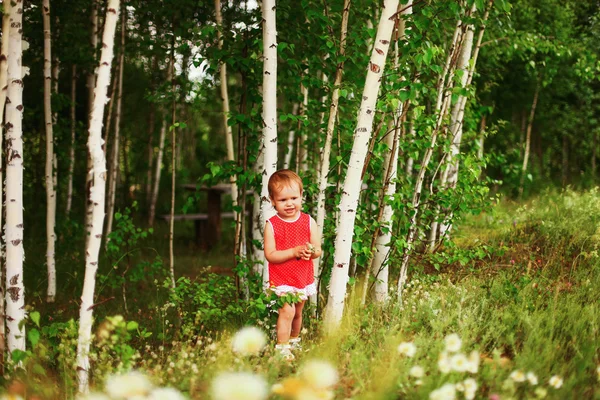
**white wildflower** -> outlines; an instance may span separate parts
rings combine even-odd
[[[106,382],[106,391],[111,397],[118,398],[127,398],[137,396],[145,396],[151,391],[152,385],[146,376],[139,372],[135,371],[134,371],[121,375],[114,375],[109,377]]]
[[[456,391],[460,392],[464,392],[465,390],[465,388],[463,382],[459,382],[455,384],[455,387]]]
[[[423,383],[424,382],[420,379],[417,379],[414,383],[415,386],[421,386]]]
[[[268,392],[266,381],[260,376],[245,372],[225,372],[214,378],[211,384],[211,395],[214,400],[262,400],[267,398]]]
[[[409,375],[415,378],[422,378],[424,375],[424,370],[421,366],[415,365],[409,371]]]
[[[154,389],[146,399],[149,400],[185,400],[185,398],[180,392],[175,389],[171,388],[158,388]]]
[[[459,372],[463,372],[467,371],[469,364],[467,357],[463,354],[459,353],[454,355],[450,358],[450,362],[452,370]]]
[[[463,381],[463,386],[464,384],[465,391],[476,391],[478,386],[476,381],[472,378],[468,378]]]
[[[266,336],[263,331],[255,327],[245,327],[237,332],[232,339],[232,347],[234,352],[242,355],[243,356],[256,355],[263,349],[267,341]]]
[[[473,400],[475,397],[476,391],[468,391],[466,389],[464,395],[466,400]]]
[[[416,353],[416,346],[411,342],[401,342],[398,347],[398,351],[401,355],[405,355],[408,357],[413,357]]]
[[[598,367],[597,365],[596,371],[598,380],[600,380],[600,364]]]
[[[441,352],[438,361],[438,367],[440,371],[444,374],[449,373],[452,369],[451,365],[450,360],[447,353],[445,352]]]
[[[300,374],[305,382],[315,389],[326,389],[336,384],[339,378],[337,370],[329,362],[318,360],[310,360],[304,364],[300,372]]]
[[[537,385],[538,383],[538,379],[536,375],[532,372],[527,372],[526,377],[526,378],[531,385]]]
[[[457,334],[453,333],[445,337],[445,341],[446,351],[449,352],[454,353],[452,352],[457,352],[461,349],[462,342],[460,338]]]
[[[456,390],[455,385],[450,383],[446,383],[446,384],[430,393],[429,398],[431,400],[454,400],[456,397]]]
[[[515,382],[524,382],[526,378],[525,374],[520,370],[516,370],[512,372],[509,377]]]
[[[474,374],[478,372],[478,370],[480,362],[480,355],[478,351],[472,351],[469,356],[468,359],[468,364],[467,371]]]
[[[549,385],[556,389],[559,389],[563,384],[563,380],[560,376],[556,375],[555,375],[551,377],[549,381]]]

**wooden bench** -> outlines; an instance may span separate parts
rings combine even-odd
[[[219,214],[217,218],[213,215],[205,213],[183,214],[178,214],[174,215],[174,221],[194,221],[195,229],[195,237],[196,243],[200,248],[208,249],[213,247],[221,237],[221,218],[234,218],[234,212],[224,212]],[[170,220],[170,215],[161,215],[160,218],[169,222]]]

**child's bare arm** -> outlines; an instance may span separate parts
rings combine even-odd
[[[311,250],[309,246],[307,246],[312,253],[311,258],[319,258],[322,254],[321,241],[321,237],[319,233],[318,227],[314,219],[311,216],[311,227],[310,244],[313,248]]]
[[[304,254],[308,251],[304,245],[284,250],[276,250],[275,240],[273,230],[269,223],[267,223],[264,230],[264,250],[265,258],[270,262],[276,264],[282,263],[291,259],[297,258],[296,259],[304,258],[308,255]]]

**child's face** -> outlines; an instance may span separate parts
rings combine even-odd
[[[277,191],[275,193],[271,201],[277,212],[280,217],[285,220],[292,220],[296,219],[302,207],[302,194],[297,183],[291,181],[290,185],[283,186]]]

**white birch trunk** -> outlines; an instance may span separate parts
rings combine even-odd
[[[261,225],[263,220],[262,213],[262,204],[260,194],[256,191],[254,191],[253,196],[252,227],[252,238],[254,243],[263,243],[263,231],[264,225]],[[264,249],[253,244],[254,273],[262,276],[263,283],[268,283],[268,268],[264,268],[265,261]],[[263,149],[260,149],[258,157],[255,166],[255,173],[261,173],[264,168],[264,154]]]
[[[122,108],[123,84],[125,49],[125,33],[127,21],[125,11],[121,15],[121,45],[119,61],[119,74],[118,78],[116,110],[115,120],[114,135],[112,148],[111,165],[109,169],[109,190],[108,197],[107,220],[105,237],[108,239],[112,229],[113,218],[115,206],[116,188],[119,166],[120,123]],[[110,134],[107,128],[106,137]]]
[[[4,285],[2,281],[3,278],[2,273],[4,269],[2,262],[4,258],[3,251],[5,247],[3,243],[4,237],[1,233],[3,225],[3,202],[0,198],[0,316],[2,316],[0,326],[0,362],[4,364],[5,354],[6,335],[5,322],[5,310]],[[9,40],[9,35],[3,35],[2,40],[0,54],[0,126],[4,126],[4,112],[7,95],[7,60]],[[2,32],[8,33],[10,29],[10,19],[11,7],[9,1],[4,6],[4,12],[2,22]],[[3,193],[4,177],[3,163],[4,159],[2,156],[0,159],[0,193]],[[3,149],[3,136],[0,131],[0,149]]]
[[[411,177],[413,173],[414,160],[412,156],[412,155],[409,154],[407,159],[406,166],[405,170],[407,178]],[[408,137],[407,141],[411,142],[415,140],[416,136],[416,134],[414,122],[414,118],[410,118],[408,133]]]
[[[55,301],[56,289],[55,250],[56,195],[54,184],[54,171],[53,167],[54,161],[53,117],[51,107],[52,83],[51,29],[50,18],[50,4],[49,0],[43,0],[42,5],[44,42],[44,83],[43,87],[44,91],[44,112],[46,139],[45,186],[46,184],[46,236],[47,242],[46,253],[47,275],[48,280],[47,293],[47,302],[51,303]]]
[[[440,181],[440,190],[446,190],[448,186],[448,178],[453,166],[454,161],[459,154],[460,144],[462,136],[462,116],[464,116],[464,106],[466,102],[466,97],[461,95],[453,106],[450,121],[450,132],[451,142],[450,149],[444,160],[445,168]],[[474,28],[473,24],[469,24],[464,35],[457,64],[457,70],[462,71],[459,84],[461,89],[467,87],[469,66],[473,44]],[[428,244],[428,251],[432,252],[435,248],[438,242],[438,219],[440,215],[440,209],[437,205],[434,212],[434,218],[431,224],[430,228]],[[475,11],[475,4],[473,4],[471,11],[472,16]]]
[[[93,216],[92,213],[93,205],[90,199],[90,191],[93,184],[93,162],[91,156],[88,150],[87,159],[87,170],[85,189],[86,206],[85,225],[87,234],[86,237],[86,247],[91,235],[92,220]],[[90,45],[93,51],[94,61],[96,58],[96,53],[98,46],[98,5],[96,0],[92,0],[91,13],[90,18],[91,28]],[[93,109],[94,99],[94,92],[96,81],[96,73],[93,68],[87,73],[86,85],[88,89],[88,111],[89,123],[91,123],[91,114]]]
[[[375,243],[375,252],[371,268],[371,272],[375,279],[375,289],[373,295],[375,302],[380,303],[385,303],[388,299],[388,286],[389,270],[387,262],[391,249],[390,244],[392,237],[392,219],[394,211],[391,205],[384,201],[382,201],[383,211],[380,223],[388,228],[386,232],[382,232],[379,228],[379,234]],[[404,123],[402,103],[400,102],[395,118],[391,120],[388,126],[388,133],[386,136],[386,144],[390,150],[386,154],[384,164],[385,168],[384,177],[385,180],[384,185],[385,188],[384,199],[393,197],[396,192],[396,185],[397,171],[400,141],[400,130],[405,129],[399,125]],[[402,17],[398,29],[398,36],[399,40],[406,40],[405,33],[405,21]],[[408,0],[407,4],[400,5],[403,9],[401,15],[408,15],[412,14],[412,0]],[[395,66],[397,70],[399,66],[398,42],[396,40],[395,47]],[[366,296],[367,286],[362,296]],[[393,128],[394,135],[391,134]],[[368,285],[368,279],[366,281]]]
[[[294,147],[295,137],[296,132],[295,129],[289,130],[287,141],[287,151],[284,157],[284,161],[283,166],[284,169],[289,169],[291,164],[291,160]],[[293,103],[292,114],[294,115],[298,115],[300,105],[297,103]]]
[[[384,3],[370,60],[355,131],[353,147],[349,162],[339,207],[341,215],[336,231],[334,261],[329,290],[329,297],[326,309],[324,322],[328,330],[332,331],[339,326],[343,314],[352,244],[356,214],[361,184],[361,176],[373,127],[373,121],[380,85],[380,81],[384,70],[392,32],[395,22],[393,16],[398,8],[399,0],[385,0]]]
[[[176,149],[177,145],[176,138],[176,105],[177,107],[175,88],[175,45],[172,41],[171,66],[171,93],[172,99],[171,132],[171,203],[169,225],[169,259],[170,273],[172,288],[174,290],[176,285],[174,267],[174,225],[175,205],[176,183],[177,154]]]
[[[71,102],[70,107],[71,129],[71,139],[69,151],[69,164],[67,182],[67,196],[65,213],[67,217],[69,217],[72,205],[73,187],[73,180],[75,161],[75,149],[76,127],[76,92],[77,70],[76,64],[72,65],[71,84]]]
[[[107,10],[102,41],[102,46],[94,99],[89,127],[88,149],[93,161],[93,185],[90,191],[92,208],[91,233],[86,248],[86,264],[83,290],[81,298],[77,352],[78,393],[87,393],[89,389],[89,374],[90,370],[89,349],[92,338],[91,333],[93,321],[93,310],[95,283],[102,237],[105,212],[106,161],[101,137],[104,107],[108,100],[107,93],[110,77],[113,54],[115,30],[119,14],[119,0],[109,0]]]
[[[25,350],[26,344],[26,335],[23,321],[25,317],[24,301],[25,291],[23,280],[24,249],[23,244],[23,144],[22,135],[23,101],[22,30],[23,4],[22,0],[17,0],[11,3],[10,14],[10,28],[8,32],[7,77],[6,120],[5,126],[6,134],[6,184],[5,188],[6,202],[6,220],[5,229],[6,251],[6,317],[7,345],[9,353],[15,350]]]
[[[297,169],[300,176],[305,176],[308,170],[308,151],[307,138],[308,136],[304,127],[298,130],[301,132],[300,138],[300,142],[298,144],[298,161],[296,169]],[[301,93],[303,97],[302,108],[301,106],[300,116],[303,117],[307,115],[308,103],[308,88],[303,84],[301,84]],[[308,70],[305,70],[305,75],[308,75]],[[303,123],[300,121],[299,125]]]
[[[519,188],[519,197],[521,197],[523,193],[524,187],[524,183],[527,170],[530,152],[531,135],[534,118],[540,91],[540,86],[541,86],[539,78],[538,78],[530,112],[527,123],[525,145],[522,168],[521,169],[521,178]]]
[[[453,189],[457,186],[459,163],[457,156],[460,152],[460,147],[462,139],[464,117],[467,98],[466,96],[460,96],[459,98],[457,111],[452,113],[452,119],[450,127],[453,139],[448,162],[446,187]],[[471,84],[477,62],[479,52],[485,30],[485,26],[492,6],[492,1],[490,1],[483,16],[483,24],[479,32],[472,57],[470,57],[473,45],[474,27],[470,25],[466,34],[466,42],[460,62],[461,66],[465,62],[463,69],[468,76],[465,81],[463,87],[467,87]],[[439,241],[448,236],[452,226],[451,222],[452,218],[451,211],[440,225]],[[469,56],[471,60],[462,60],[462,58]],[[475,11],[475,5],[472,10]]]
[[[263,90],[262,117],[264,125],[262,139],[264,155],[264,164],[262,174],[261,205],[262,215],[260,224],[263,228],[267,219],[274,215],[274,211],[269,200],[268,187],[268,181],[270,177],[277,169],[277,117],[276,113],[277,63],[276,12],[276,0],[262,0],[263,28]],[[268,264],[265,260],[263,264],[263,283],[268,282]]]
[[[340,86],[342,81],[344,63],[342,61],[337,67],[333,85],[333,89],[329,115],[327,124],[325,141],[320,158],[320,168],[318,178],[319,189],[317,199],[317,216],[316,221],[319,232],[319,237],[323,237],[325,214],[325,198],[328,181],[328,176],[330,165],[330,157],[333,135],[338,111]],[[339,55],[343,57],[345,54],[348,19],[351,0],[344,0],[341,26]],[[319,284],[323,254],[320,257],[314,260],[315,284],[319,289]],[[310,302],[316,306],[318,299],[318,293],[310,297]]]

